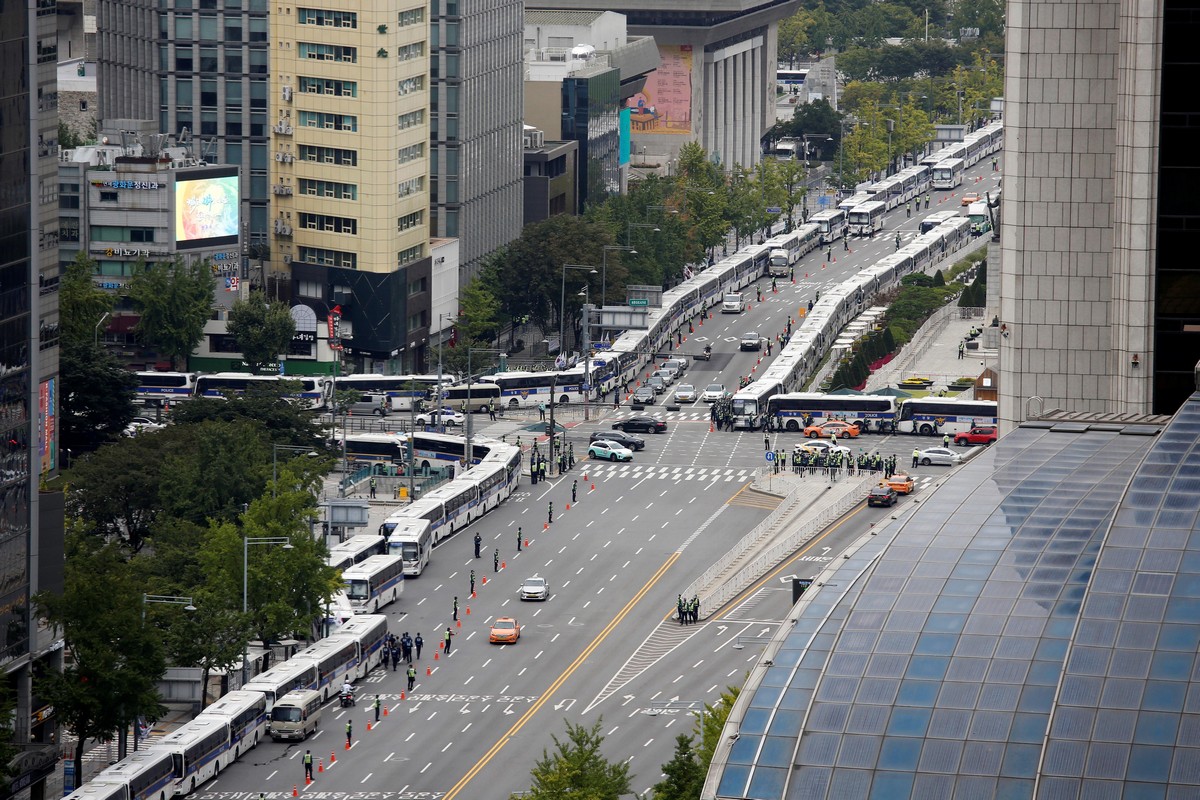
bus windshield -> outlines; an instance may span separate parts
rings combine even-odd
[[[735,415],[752,415],[757,413],[757,402],[755,399],[741,398],[735,398],[732,403],[732,413]]]
[[[276,722],[299,722],[302,718],[302,713],[300,708],[293,706],[285,706],[275,705],[272,710],[272,720]]]
[[[418,559],[420,552],[418,542],[404,542],[402,545],[402,558],[407,561],[415,561]]]
[[[369,581],[365,579],[352,579],[346,582],[346,596],[352,600],[364,601],[370,598],[370,588]]]

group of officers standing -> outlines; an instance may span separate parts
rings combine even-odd
[[[897,459],[895,455],[884,456],[878,453],[869,453],[861,452],[857,455],[835,451],[827,453],[811,452],[797,446],[790,455],[791,473],[799,475],[813,475],[819,473],[835,478],[844,470],[848,476],[868,473],[883,473],[884,477],[890,477],[896,473]],[[789,457],[787,451],[777,449],[773,463],[773,470],[776,475],[787,469]]]

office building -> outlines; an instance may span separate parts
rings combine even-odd
[[[217,352],[235,353],[236,363],[223,362],[217,368],[198,359],[189,367],[211,371],[241,368],[240,352],[228,349],[230,337],[223,335],[227,312],[236,300],[246,296],[248,287],[241,282],[240,202],[238,166],[199,165],[197,159],[183,147],[162,148],[163,134],[150,134],[144,142],[125,133],[125,144],[89,145],[61,152],[58,164],[62,241],[59,258],[66,265],[81,252],[97,263],[96,285],[118,296],[112,315],[99,332],[111,351],[132,368],[172,370],[173,365],[139,343],[132,331],[140,318],[123,292],[139,263],[167,262],[177,257],[208,262],[213,270],[216,325],[221,332],[206,336],[197,352],[202,356],[217,344]],[[123,135],[113,132],[105,137],[119,142]]]
[[[99,41],[97,50],[100,116],[103,127],[127,127],[120,120],[156,120],[157,132],[169,134],[182,144],[192,138],[197,158],[216,164],[230,164],[240,167],[244,239],[252,256],[268,247],[270,129],[268,0],[238,0],[219,4],[214,0],[162,3],[151,0],[98,0],[97,23]]]
[[[579,208],[626,190],[629,159],[629,131],[622,123],[624,104],[643,90],[649,75],[659,66],[658,55],[652,38],[627,35],[624,16],[607,11],[530,11],[525,13],[525,121],[528,126],[552,133],[552,138],[577,142],[580,171],[576,198]]]
[[[778,44],[778,22],[798,11],[798,0],[774,3],[721,0],[690,6],[667,0],[655,0],[637,5],[600,3],[595,0],[530,0],[528,10],[613,11],[626,16],[630,36],[653,37],[662,62],[648,80],[644,91],[625,101],[631,117],[633,150],[663,162],[676,156],[682,144],[695,141],[718,158],[724,167],[756,165],[760,157],[760,137],[775,121],[775,91]]]
[[[542,221],[554,215],[578,213],[577,193],[578,175],[578,141],[546,141],[542,130],[526,125],[524,135],[524,224]]]
[[[1194,262],[1187,256],[1200,215],[1189,180],[1200,157],[1195,144],[1200,115],[1193,113],[1200,101],[1190,82],[1192,34],[1197,28],[1193,4],[1174,0],[1159,3],[1130,0],[1063,5],[1014,0],[1008,4],[1000,285],[1000,316],[1010,334],[1000,349],[1001,417],[1007,426],[1052,408],[1084,412],[1172,413],[1191,391],[1191,364],[1200,348],[1200,294]]]
[[[429,194],[430,204],[429,235],[459,239],[463,284],[475,276],[485,256],[516,238],[521,230],[522,42],[523,4],[512,0],[473,1],[459,0],[431,0],[430,11],[430,75],[429,120],[430,156]]]
[[[63,577],[63,504],[61,491],[40,491],[41,478],[53,478],[59,469],[58,290],[57,155],[56,13],[54,0],[0,4],[0,289],[4,294],[0,312],[0,395],[3,399],[0,505],[4,515],[0,535],[0,669],[15,706],[12,722],[18,755],[13,761],[16,774],[5,774],[0,793],[21,798],[61,795],[56,739],[59,734],[53,708],[38,699],[33,684],[34,673],[61,668],[61,640],[35,620],[31,597],[38,592],[61,590]]]
[[[413,0],[384,6],[357,3],[335,7],[287,7],[272,17],[271,95],[274,106],[270,123],[271,258],[275,271],[290,272],[292,302],[306,306],[338,332],[331,345],[347,368],[360,371],[416,371],[423,366],[431,322],[429,53],[430,27],[426,4]]]

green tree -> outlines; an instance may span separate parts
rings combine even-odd
[[[116,441],[137,412],[133,396],[138,381],[133,373],[125,369],[108,351],[89,340],[71,340],[63,340],[60,356],[59,372],[62,383],[60,398],[61,428],[61,450],[69,452],[68,467],[77,459],[105,444]]]
[[[264,643],[276,641],[285,635],[300,632],[311,633],[311,627],[340,587],[338,572],[325,564],[326,550],[324,543],[311,535],[309,528],[316,515],[316,501],[312,491],[314,484],[305,484],[288,469],[282,469],[277,483],[269,483],[267,491],[249,503],[248,509],[240,518],[240,523],[212,521],[201,542],[199,556],[205,586],[210,588],[215,598],[229,598],[231,608],[240,609],[243,585],[248,589],[249,628]],[[243,584],[244,538],[285,537],[292,547],[261,545],[251,546],[246,562],[248,571]]]
[[[69,344],[90,344],[96,341],[98,328],[105,314],[112,312],[116,297],[98,288],[92,280],[98,269],[97,263],[81,251],[66,267],[60,278],[58,295],[59,301],[60,335],[64,347]]]
[[[552,735],[556,751],[551,754],[544,750],[542,758],[537,761],[531,772],[532,789],[521,796],[530,800],[617,800],[630,792],[631,777],[628,764],[622,762],[614,763],[607,760],[600,751],[605,737],[601,734],[601,719],[590,728],[566,722],[567,734],[564,741]]]
[[[315,424],[317,412],[296,403],[282,402],[281,397],[290,388],[287,381],[278,386],[249,387],[245,393],[226,398],[198,398],[181,404],[172,414],[173,428],[209,421],[218,422],[244,422],[252,425],[263,433],[268,444],[288,445],[300,448],[308,448],[323,454],[332,452],[330,442],[323,437],[319,426]]]
[[[110,738],[141,716],[155,721],[165,712],[155,685],[166,669],[159,635],[142,621],[143,589],[138,585],[119,545],[102,543],[73,531],[69,536],[63,593],[42,592],[34,598],[39,615],[61,632],[65,645],[72,657],[62,670],[45,670],[35,678],[35,692],[54,707],[56,716],[77,738],[74,756],[79,765],[88,740]]]
[[[278,361],[281,353],[286,353],[295,332],[295,324],[287,304],[269,299],[260,291],[252,291],[248,300],[236,300],[228,313],[228,331],[234,338],[252,372],[258,373],[265,367],[275,365]]]
[[[152,536],[161,511],[159,500],[163,465],[173,443],[179,444],[181,439],[172,427],[160,431],[146,432],[105,445],[72,464],[71,480],[66,499],[67,511],[71,517],[85,522],[87,531],[111,542],[121,542],[132,553],[138,553]]]
[[[483,279],[476,277],[459,291],[459,314],[455,321],[455,327],[460,340],[493,341],[498,333],[501,303]]]
[[[161,471],[158,502],[165,514],[203,526],[208,520],[232,521],[241,514],[246,504],[255,502],[271,473],[271,450],[266,437],[258,426],[248,421],[231,422],[205,422],[185,428],[173,425],[150,435],[174,441],[166,449],[159,466]]]
[[[680,733],[676,738],[676,746],[673,758],[662,767],[665,778],[655,785],[652,789],[654,800],[699,800],[705,778],[705,774],[693,750],[693,738]]]
[[[167,654],[172,664],[183,667],[197,667],[201,669],[201,687],[207,687],[210,674],[215,669],[230,669],[241,662],[251,632],[249,616],[228,607],[228,598],[218,598],[205,587],[197,587],[188,594],[193,597],[194,612],[182,614],[176,609],[164,609],[153,617],[154,621],[166,624],[163,636]],[[202,704],[207,705],[207,692],[203,692]]]
[[[214,280],[211,267],[206,261],[188,260],[178,256],[171,261],[151,264],[140,262],[128,286],[129,296],[141,317],[135,329],[139,341],[156,350],[177,366],[182,364],[201,340],[205,323],[211,317],[214,300]]]

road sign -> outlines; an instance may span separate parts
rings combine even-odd
[[[765,458],[768,463],[775,461],[776,455],[773,451],[766,451]]]
[[[629,300],[629,305],[632,307],[647,307],[649,303],[648,298],[634,298]]]
[[[782,208],[780,207],[773,206],[766,209],[766,213],[773,214],[778,214],[782,212]]]

